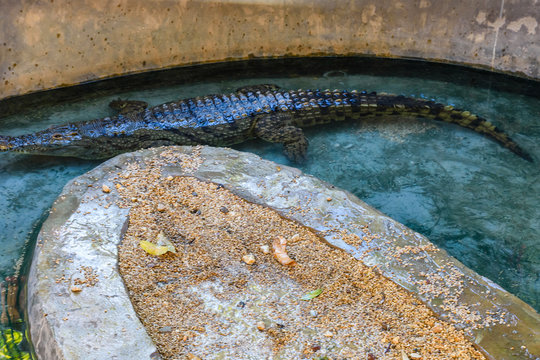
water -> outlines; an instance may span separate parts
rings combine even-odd
[[[119,97],[144,100],[153,105],[186,97],[231,91],[246,84],[275,83],[285,88],[362,89],[428,98],[469,110],[488,119],[503,129],[523,148],[531,153],[536,162],[528,163],[497,144],[469,130],[428,120],[392,119],[382,122],[347,123],[305,130],[310,143],[307,161],[300,169],[350,191],[371,205],[426,236],[471,268],[496,282],[540,311],[540,133],[540,103],[537,84],[528,83],[527,94],[507,91],[513,86],[484,78],[491,75],[471,73],[459,68],[446,67],[414,76],[418,63],[397,64],[374,71],[374,67],[347,66],[330,62],[326,66],[286,67],[281,71],[282,77],[267,76],[276,72],[259,65],[213,72],[201,67],[192,70],[190,75],[169,77],[165,74],[129,87],[109,82],[107,90],[93,83],[86,92],[61,91],[37,95],[45,105],[36,106],[36,99],[22,99],[32,105],[24,111],[10,104],[12,114],[0,120],[0,135],[15,135],[36,131],[52,125],[112,115],[106,104]],[[44,214],[69,180],[96,166],[100,162],[66,158],[58,158],[1,153],[0,158],[0,274],[2,278],[24,272],[24,254]],[[253,152],[267,159],[290,165],[278,146],[257,140],[235,146],[240,150]],[[157,79],[174,78],[165,85]]]
[[[537,163],[528,163],[491,141],[473,132],[459,127],[426,120],[402,121],[395,119],[385,122],[349,123],[306,131],[310,144],[309,161],[299,168],[306,172],[348,190],[369,204],[424,235],[477,272],[491,279],[530,304],[540,311],[540,165],[540,102],[537,98],[422,79],[358,75],[337,78],[295,79],[285,83],[286,87],[358,88],[432,98],[442,103],[453,104],[483,116],[500,126],[533,155]],[[240,150],[254,152],[265,158],[282,163],[287,162],[277,145],[252,142],[235,147]]]

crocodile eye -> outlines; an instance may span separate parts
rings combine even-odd
[[[62,134],[56,133],[52,135],[52,138],[55,140],[61,140],[63,138]]]

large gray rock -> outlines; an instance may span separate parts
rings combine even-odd
[[[172,147],[145,150],[118,156],[70,182],[55,203],[39,235],[28,284],[29,318],[32,336],[38,356],[43,359],[158,359],[159,355],[134,311],[117,269],[117,246],[125,229],[129,209],[120,208],[115,204],[118,197],[111,179],[122,168],[135,161],[141,164],[154,157],[169,161],[161,170],[163,176],[194,176],[202,180],[220,183],[238,195],[256,203],[268,206],[284,215],[316,230],[330,243],[344,249],[369,266],[377,266],[384,275],[416,294],[443,318],[466,330],[476,344],[495,359],[540,359],[540,316],[530,307],[492,282],[474,272],[430,243],[428,239],[380,213],[349,193],[297,170],[260,159],[257,155],[220,148]],[[177,155],[163,157],[163,152],[172,150]],[[102,192],[102,184],[114,190],[108,193]]]

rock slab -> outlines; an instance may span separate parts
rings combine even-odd
[[[167,158],[162,170],[162,176],[190,176],[220,184],[247,200],[273,208],[281,214],[315,230],[331,244],[344,249],[369,266],[377,266],[384,275],[417,295],[441,317],[466,330],[472,340],[493,359],[540,359],[540,316],[532,308],[487,279],[480,276],[432,244],[428,239],[380,213],[349,193],[292,168],[266,161],[255,155],[222,148],[202,147],[171,147],[144,150],[118,156],[70,182],[56,201],[39,235],[28,282],[28,305],[32,339],[39,359],[159,359],[159,355],[134,311],[117,268],[117,248],[127,224],[129,209],[117,207],[118,196],[112,180],[119,170],[134,162],[141,164],[153,158]]]

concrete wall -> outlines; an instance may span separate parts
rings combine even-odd
[[[191,64],[257,57],[325,55],[373,55],[385,57],[412,57],[477,66],[540,80],[540,5],[538,0],[444,0],[329,0],[325,1],[291,0],[158,0],[1,0],[0,6],[0,99],[13,96],[117,75]]]

